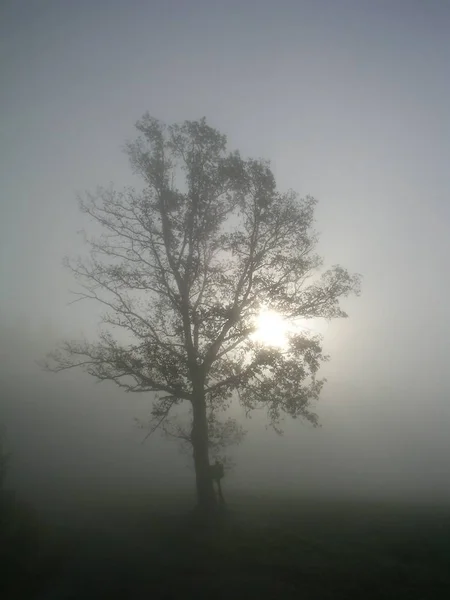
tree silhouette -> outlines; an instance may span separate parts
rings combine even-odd
[[[176,406],[186,401],[192,409],[192,428],[188,436],[193,449],[199,512],[210,513],[216,502],[209,470],[211,416],[226,410],[235,396],[247,411],[264,406],[275,429],[284,415],[303,418],[317,426],[317,416],[311,409],[324,383],[315,376],[324,357],[320,338],[300,330],[290,333],[285,347],[266,346],[254,337],[256,317],[265,305],[292,323],[298,319],[347,317],[339,305],[340,298],[359,292],[360,278],[337,265],[320,274],[322,260],[315,252],[318,237],[313,229],[315,199],[309,196],[301,200],[293,191],[278,193],[270,165],[263,160],[243,159],[238,152],[226,152],[226,137],[206,123],[205,119],[167,126],[146,114],[136,125],[140,135],[125,147],[133,168],[145,183],[141,191],[130,188],[120,191],[102,188],[79,199],[81,210],[103,228],[102,236],[87,239],[91,258],[65,261],[83,287],[77,299],[91,299],[105,306],[98,342],[68,341],[48,357],[46,368],[55,372],[79,366],[99,380],[110,380],[128,392],[152,393],[152,428],[162,427]]]
[[[208,432],[208,441],[209,457],[219,461],[224,467],[225,471],[229,471],[236,466],[233,459],[225,453],[226,449],[233,445],[239,445],[245,437],[246,432],[241,424],[234,418],[229,416],[225,419],[221,419],[219,415],[215,411],[213,406],[208,406],[207,410]],[[159,427],[168,439],[177,441],[179,444],[179,448],[183,454],[191,457],[193,448],[192,433],[193,416],[191,409],[187,415],[175,415],[165,418]],[[148,422],[140,419],[135,419],[137,426],[148,431],[143,442],[158,428],[158,422],[154,422],[153,416]]]

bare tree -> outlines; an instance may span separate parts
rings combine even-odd
[[[83,287],[78,299],[91,299],[105,306],[98,342],[68,341],[50,356],[45,367],[55,372],[79,366],[99,380],[112,381],[128,392],[151,392],[153,428],[162,427],[177,404],[188,402],[192,410],[192,429],[189,434],[194,460],[199,511],[209,514],[216,502],[209,470],[210,432],[208,409],[217,414],[227,408],[235,396],[247,411],[265,406],[270,421],[276,429],[283,415],[304,418],[316,426],[318,418],[311,408],[324,383],[315,376],[324,359],[320,338],[301,331],[291,333],[285,348],[261,344],[254,336],[255,320],[262,306],[268,306],[291,323],[300,318],[324,318],[347,317],[339,305],[340,298],[359,292],[360,278],[337,265],[319,275],[323,261],[315,252],[317,236],[313,228],[315,201],[311,196],[301,200],[293,191],[278,193],[270,166],[266,161],[241,158],[239,152],[226,152],[226,137],[206,124],[205,119],[167,126],[146,114],[136,125],[140,135],[125,147],[134,171],[142,177],[145,186],[139,191],[129,188],[120,192],[104,188],[80,198],[80,209],[104,229],[99,238],[87,238],[91,258],[65,261]],[[126,335],[114,336],[112,330],[122,330]]]

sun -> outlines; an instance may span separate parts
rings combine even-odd
[[[263,308],[256,318],[256,330],[253,335],[253,339],[265,345],[281,348],[286,347],[288,343],[288,332],[289,326],[282,316],[276,312],[267,308]]]

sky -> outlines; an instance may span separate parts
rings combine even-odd
[[[130,398],[112,387],[96,385],[80,374],[55,376],[41,373],[35,363],[61,338],[84,334],[94,337],[98,314],[91,305],[69,305],[74,282],[62,266],[62,256],[83,252],[79,231],[85,224],[76,204],[76,194],[112,182],[118,189],[134,181],[122,145],[135,136],[134,124],[145,111],[168,123],[206,117],[209,123],[227,135],[229,146],[245,155],[270,159],[279,190],[292,189],[319,199],[316,227],[322,234],[319,248],[328,266],[337,263],[363,275],[363,295],[343,303],[351,318],[323,326],[325,349],[332,357],[323,370],[328,379],[318,411],[324,426],[318,431],[296,422],[287,424],[284,438],[266,431],[261,415],[249,424],[249,436],[239,451],[235,485],[299,486],[313,490],[393,491],[411,496],[450,494],[450,385],[447,373],[450,339],[448,256],[450,252],[450,36],[450,5],[442,1],[297,0],[261,1],[169,0],[162,2],[103,0],[2,1],[0,9],[0,352],[1,414],[13,452],[15,482],[22,488],[102,478],[164,481],[187,480],[192,476],[173,446],[155,439],[142,446],[132,418],[147,414],[149,398]]]

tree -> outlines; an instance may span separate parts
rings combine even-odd
[[[144,181],[143,189],[126,188],[121,192],[103,188],[79,198],[81,210],[104,230],[100,237],[85,237],[90,250],[90,258],[65,261],[82,286],[77,299],[91,299],[105,306],[98,342],[68,341],[50,355],[45,367],[55,372],[80,366],[98,380],[110,380],[128,392],[151,392],[153,428],[162,426],[179,403],[189,403],[192,413],[192,427],[187,441],[192,444],[198,504],[201,513],[209,513],[215,507],[215,497],[209,471],[209,416],[225,410],[236,396],[247,411],[265,406],[270,422],[277,428],[283,415],[302,418],[317,426],[317,416],[310,408],[319,395],[324,381],[315,377],[324,359],[320,337],[293,330],[285,347],[271,347],[255,340],[256,317],[265,305],[292,324],[298,319],[346,317],[338,300],[360,290],[360,275],[352,275],[338,265],[320,274],[322,260],[316,253],[317,235],[313,229],[315,199],[309,196],[301,200],[294,191],[278,192],[268,161],[241,158],[239,152],[226,152],[226,137],[206,123],[205,119],[167,126],[147,114],[135,124],[140,135],[125,147],[133,169]]]
[[[229,416],[225,420],[221,420],[215,411],[213,406],[208,406],[207,411],[208,433],[208,442],[209,456],[221,463],[226,471],[230,471],[236,464],[231,457],[224,453],[229,446],[238,445],[245,439],[246,432],[243,427],[236,419]],[[139,419],[135,419],[136,423],[139,428],[149,430],[143,441],[144,442],[159,427],[167,438],[178,442],[181,452],[191,457],[193,448],[192,431],[193,416],[191,409],[188,415],[167,417],[160,423],[152,417],[149,422],[143,421]]]

